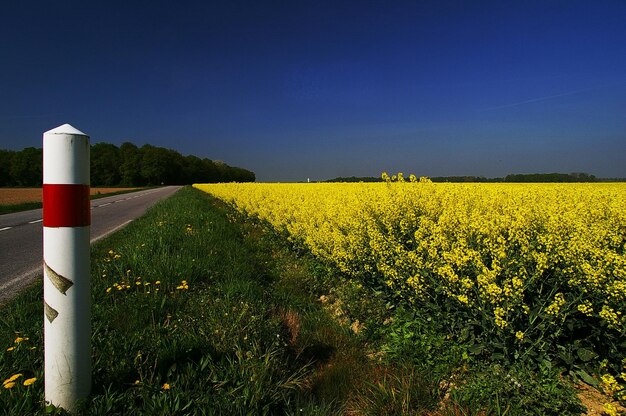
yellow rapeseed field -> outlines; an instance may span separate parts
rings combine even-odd
[[[268,184],[264,183],[193,185],[199,189],[233,204],[241,211],[265,221],[297,243],[305,245],[313,254],[332,264],[358,282],[379,284],[398,298],[411,304],[444,300],[462,316],[480,320],[501,336],[519,343],[531,342],[572,322],[604,325],[615,337],[625,339],[626,279],[626,183],[568,184],[459,184],[412,182],[362,183]]]
[[[294,241],[301,241],[316,255],[335,264],[344,272],[356,277],[379,276],[407,300],[417,301],[433,283],[441,286],[450,299],[470,306],[491,308],[500,327],[507,327],[507,316],[516,308],[524,308],[524,288],[530,280],[541,279],[548,270],[559,273],[561,286],[553,289],[553,302],[545,307],[548,313],[558,315],[565,299],[563,292],[576,292],[576,309],[585,314],[599,313],[610,325],[623,326],[623,308],[626,297],[626,258],[623,251],[626,238],[626,184],[436,184],[405,183],[243,184],[195,185],[200,189],[232,203],[245,212],[268,222],[280,231],[286,231]]]

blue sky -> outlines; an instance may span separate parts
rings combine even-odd
[[[261,181],[321,180],[338,176],[377,176],[383,171],[432,176],[457,175],[503,176],[509,173],[560,172],[587,172],[600,177],[626,177],[626,1],[346,1],[20,1],[4,2],[0,16],[0,148],[41,147],[42,132],[68,122],[91,136],[91,141],[149,143],[251,169]]]

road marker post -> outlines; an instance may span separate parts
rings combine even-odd
[[[43,233],[44,339],[45,359],[44,370],[46,402],[72,412],[76,407],[77,401],[88,396],[91,389],[91,305],[90,282],[90,228],[91,218],[89,192],[90,186],[90,145],[88,136],[66,123],[43,134]]]

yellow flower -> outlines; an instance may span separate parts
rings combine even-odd
[[[14,386],[12,385],[9,387],[6,386],[9,384],[14,384],[14,382],[24,374],[18,373],[5,380],[4,379],[3,386],[6,388],[10,388]]]
[[[14,342],[17,344],[23,342],[23,341],[27,341],[30,339],[27,337],[17,337]]]
[[[166,383],[164,383],[162,387],[163,390],[169,390],[170,388],[170,384]]]
[[[112,289],[111,287],[110,287],[106,289],[106,293],[110,293]]]
[[[7,347],[7,351],[9,351],[9,352],[14,350],[16,348],[13,346],[8,348]]]
[[[609,403],[604,403],[603,405],[603,409],[605,413],[609,416],[616,416],[618,415],[616,407],[613,404]]]
[[[617,392],[623,389],[623,387],[619,385],[617,381],[613,376],[609,374],[606,374],[601,376],[602,385],[604,390],[607,394],[612,395]]]
[[[140,384],[140,380],[136,380],[134,383],[134,385],[139,385]]]
[[[583,303],[577,306],[578,311],[586,315],[587,316],[591,316],[593,312],[593,307],[590,301],[586,299]]]
[[[14,387],[15,386],[15,382],[11,382],[3,384],[3,387],[7,389],[10,389]]]
[[[605,304],[599,314],[605,321],[607,321],[609,327],[615,327],[620,325],[621,314],[622,315],[621,311],[616,311]]]
[[[38,379],[35,377],[27,379],[23,382],[24,387],[25,386],[29,386],[33,384]]]
[[[498,307],[494,309],[495,321],[496,325],[501,328],[505,328],[506,327],[508,323],[504,318],[506,314],[506,312],[503,308],[499,307]]]
[[[162,283],[160,281],[156,281],[155,284],[155,285],[159,285]]]
[[[525,336],[524,332],[520,331],[517,331],[515,334],[516,338],[520,341],[522,341],[524,340],[524,336]]]
[[[547,314],[552,315],[558,315],[560,311],[560,310],[565,303],[565,301],[563,293],[557,293],[555,296],[554,301],[547,307],[546,312]]]

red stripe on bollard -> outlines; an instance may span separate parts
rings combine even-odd
[[[91,225],[91,217],[89,191],[89,185],[77,184],[43,184],[43,226],[48,227],[79,227]]]

